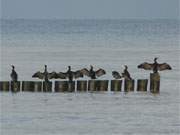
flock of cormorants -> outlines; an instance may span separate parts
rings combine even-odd
[[[37,72],[31,77],[36,78],[42,79],[46,82],[49,82],[49,79],[68,79],[70,83],[71,82],[72,82],[75,77],[75,79],[77,78],[84,77],[84,75],[89,77],[92,79],[96,79],[96,78],[101,76],[105,74],[106,74],[105,70],[100,68],[101,69],[96,70],[96,71],[94,70],[92,65],[90,66],[90,70],[84,68],[80,70],[74,71],[71,70],[71,66],[68,66],[68,68],[67,72],[58,72],[60,73],[53,72],[49,73],[47,70],[47,65],[45,65],[45,69],[44,72],[40,72],[40,71]],[[159,72],[157,71],[170,70],[172,69],[170,65],[166,63],[161,63],[160,65],[157,61],[158,58],[154,58],[154,63],[149,63],[145,62],[137,66],[139,68],[141,68],[147,70],[152,70],[154,74]],[[123,78],[128,80],[132,80],[132,79],[129,72],[128,71],[128,67],[129,66],[125,65],[125,69],[124,69],[123,73],[120,74],[120,73],[116,71],[112,71],[112,75],[115,79],[119,79]],[[11,76],[12,81],[17,82],[18,80],[18,75],[15,70],[15,66],[12,65],[12,71],[10,76]]]

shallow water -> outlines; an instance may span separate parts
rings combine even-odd
[[[36,93],[22,92],[14,94],[12,93],[0,93],[1,111],[0,110],[1,134],[6,135],[25,135],[23,134],[43,135],[56,134],[71,135],[98,134],[96,135],[123,134],[180,134],[180,110],[179,85],[180,79],[179,56],[180,52],[179,45],[179,22],[174,20],[80,20],[1,20],[2,33],[1,38],[2,38],[1,47],[1,71],[0,80],[10,80],[9,74],[11,70],[10,64],[14,64],[19,75],[19,80],[39,80],[31,78],[32,74],[39,70],[43,71],[43,65],[47,63],[49,71],[66,71],[68,65],[72,65],[73,70],[77,70],[86,67],[88,68],[90,64],[95,66],[96,69],[103,68],[108,72],[99,79],[112,79],[111,72],[112,70],[122,71],[125,64],[129,66],[129,71],[133,79],[149,78],[149,71],[146,71],[137,69],[137,65],[145,61],[152,62],[154,57],[159,57],[159,63],[166,62],[172,66],[173,70],[161,72],[161,85],[160,94],[156,95],[149,93],[136,92],[126,93],[122,92],[118,93],[109,92],[95,93]]]
[[[127,93],[129,94],[121,93],[50,93],[30,93],[25,93],[12,94],[8,93],[1,93],[1,133],[4,134],[79,134],[142,134],[178,134],[180,125],[179,120],[179,114],[178,110],[179,98],[173,94],[169,95],[168,93],[163,92],[159,95],[153,95],[149,93]],[[177,98],[171,98],[172,96]]]

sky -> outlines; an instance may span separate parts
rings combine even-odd
[[[171,19],[175,19],[179,18],[179,6],[180,8],[179,0],[1,0],[1,8],[0,12],[2,18],[45,18],[49,19],[53,18],[62,19],[129,19],[133,18],[138,19],[153,19],[162,18]]]

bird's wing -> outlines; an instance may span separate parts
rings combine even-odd
[[[74,72],[73,71],[73,76],[74,78],[78,78],[83,77],[83,73],[79,70]]]
[[[58,74],[57,73],[53,71],[54,72],[48,73],[48,78],[51,79],[57,79],[58,78]]]
[[[132,78],[130,77],[131,76],[124,73],[122,73],[122,77],[126,80],[132,80]]]
[[[145,62],[143,63],[139,65],[138,64],[138,68],[141,68],[147,70],[152,70],[153,68],[153,64]]]
[[[116,71],[112,71],[112,75],[115,79],[119,79],[122,78],[120,74]]]
[[[106,70],[100,69],[96,71],[96,76],[99,77],[107,73],[104,71]]]
[[[64,79],[68,78],[67,77],[67,74],[62,72],[60,72],[57,74],[57,78]]]
[[[90,76],[90,72],[85,68],[84,68],[80,70],[79,70],[83,75]]]
[[[172,69],[170,65],[166,63],[161,63],[163,64],[158,64],[158,69],[159,71],[166,70],[171,70]]]
[[[44,79],[44,74],[41,72],[39,71],[35,73],[35,75],[34,73],[32,77],[35,78]]]

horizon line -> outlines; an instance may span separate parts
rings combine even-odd
[[[56,17],[52,18],[29,18],[17,17],[13,18],[7,17],[0,17],[0,20],[180,20],[180,19],[179,17],[175,18],[54,18]]]

